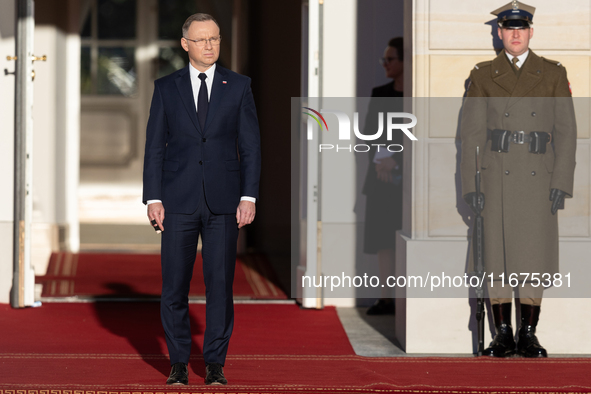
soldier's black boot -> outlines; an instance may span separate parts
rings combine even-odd
[[[540,306],[525,305],[521,303],[521,326],[519,330],[517,350],[520,355],[524,357],[533,358],[547,357],[547,352],[540,344],[535,334],[536,328],[539,318],[540,310]]]
[[[515,353],[515,343],[511,323],[511,303],[504,303],[502,304],[498,304],[492,305],[493,316],[496,329],[496,335],[488,348],[483,351],[483,355],[495,357],[506,357]]]

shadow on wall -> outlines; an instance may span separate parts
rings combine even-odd
[[[503,48],[503,43],[501,39],[500,39],[498,35],[498,31],[497,18],[495,18],[491,20],[485,23],[485,24],[490,26],[491,30],[492,46],[496,53],[500,53]]]

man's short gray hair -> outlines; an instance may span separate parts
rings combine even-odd
[[[184,23],[182,27],[182,31],[183,37],[187,38],[188,31],[191,24],[191,23],[195,22],[199,22],[212,21],[217,25],[219,30],[219,25],[217,22],[211,15],[203,13],[197,13],[188,17],[186,21]]]

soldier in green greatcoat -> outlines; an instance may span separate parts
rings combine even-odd
[[[517,353],[525,357],[548,357],[535,335],[544,288],[549,282],[542,279],[558,273],[558,225],[556,211],[563,206],[565,197],[572,197],[575,164],[576,126],[570,88],[565,68],[558,62],[537,56],[528,46],[533,34],[532,22],[535,8],[514,0],[493,12],[498,18],[498,34],[505,48],[494,60],[480,63],[472,70],[461,117],[462,195],[470,207],[483,206],[485,247],[484,256],[486,276],[493,274],[494,281],[487,280],[496,333],[491,345],[484,351],[485,355],[504,357]],[[511,324],[512,290],[520,301],[521,322],[516,345]],[[475,192],[475,148],[479,146],[483,198],[477,198]],[[514,289],[507,282],[511,274],[519,277],[519,286]]]

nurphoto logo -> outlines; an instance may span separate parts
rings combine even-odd
[[[413,114],[400,112],[378,112],[378,130],[373,134],[362,134],[359,130],[359,116],[358,112],[354,112],[353,119],[353,131],[356,138],[365,141],[374,141],[381,137],[384,132],[384,117],[386,120],[386,126],[387,140],[392,141],[393,132],[403,132],[412,142],[418,139],[408,130],[417,125],[417,119]],[[349,116],[345,113],[341,111],[326,109],[322,109],[318,111],[308,107],[302,107],[314,113],[302,112],[309,116],[307,124],[307,140],[314,140],[314,123],[318,124],[318,130],[321,131],[325,129],[328,133],[328,126],[326,121],[322,114],[334,114],[338,122],[338,134],[339,140],[351,140],[351,122]],[[386,149],[391,152],[402,152],[403,146],[399,144],[360,144],[350,145],[319,144],[319,152],[330,150],[337,152],[344,150],[350,152],[368,152],[374,145],[379,152],[381,147]],[[394,123],[399,119],[410,119],[410,123]]]

